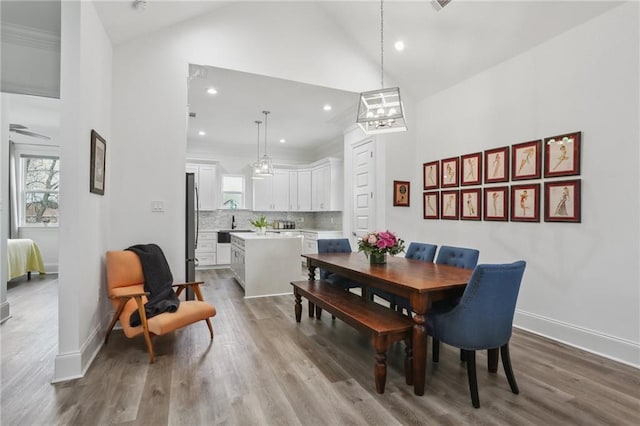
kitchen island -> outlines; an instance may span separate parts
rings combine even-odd
[[[262,236],[255,233],[235,233],[231,232],[231,258],[230,265],[237,281],[243,288],[245,292],[245,298],[271,296],[292,293],[291,281],[299,280],[303,275],[301,268],[302,237],[285,233],[268,233]]]

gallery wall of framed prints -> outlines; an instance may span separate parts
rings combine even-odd
[[[540,222],[542,217],[545,222],[581,223],[581,192],[580,165],[582,132],[578,131],[485,150],[423,163],[423,219],[428,220],[452,220],[520,222]]]

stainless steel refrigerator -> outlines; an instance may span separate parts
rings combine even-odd
[[[197,262],[195,251],[197,247],[199,213],[198,208],[198,190],[195,181],[195,173],[186,173],[186,200],[185,205],[186,209],[185,238],[185,260],[186,282],[195,282],[195,270]],[[193,291],[189,288],[186,289],[186,300],[194,300]]]

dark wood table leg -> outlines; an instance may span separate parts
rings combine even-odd
[[[411,306],[415,313],[413,318],[414,322],[413,333],[413,353],[414,393],[419,396],[423,396],[425,386],[426,372],[427,336],[425,324],[427,310],[429,301],[427,294],[417,294],[411,296]]]
[[[308,280],[310,281],[314,281],[315,279],[315,274],[316,266],[312,265],[309,260],[307,260],[308,270]],[[313,318],[316,311],[316,308],[314,304],[310,301],[308,303],[308,311],[309,318]]]

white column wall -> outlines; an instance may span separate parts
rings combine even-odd
[[[639,4],[632,2],[618,7],[535,48],[420,102],[417,109],[416,161],[406,154],[387,148],[390,180],[408,175],[407,166],[416,168],[414,186],[422,186],[422,163],[575,131],[582,131],[582,223],[547,223],[487,222],[422,220],[422,200],[415,198],[412,190],[411,220],[398,221],[407,215],[398,208],[387,207],[389,223],[398,223],[397,231],[404,239],[479,248],[481,263],[499,263],[525,259],[528,263],[517,307],[516,325],[630,364],[640,366],[639,221],[639,104]]]
[[[59,344],[55,364],[54,382],[82,376],[101,345],[107,314],[107,304],[104,265],[109,218],[110,195],[119,190],[112,185],[112,176],[118,173],[117,165],[111,161],[111,152],[120,142],[111,137],[110,111],[111,107],[111,78],[112,56],[111,45],[93,4],[89,2],[64,2],[62,5],[61,64],[61,158],[59,286]],[[90,133],[93,128],[107,141],[105,196],[89,193],[90,149]]]

